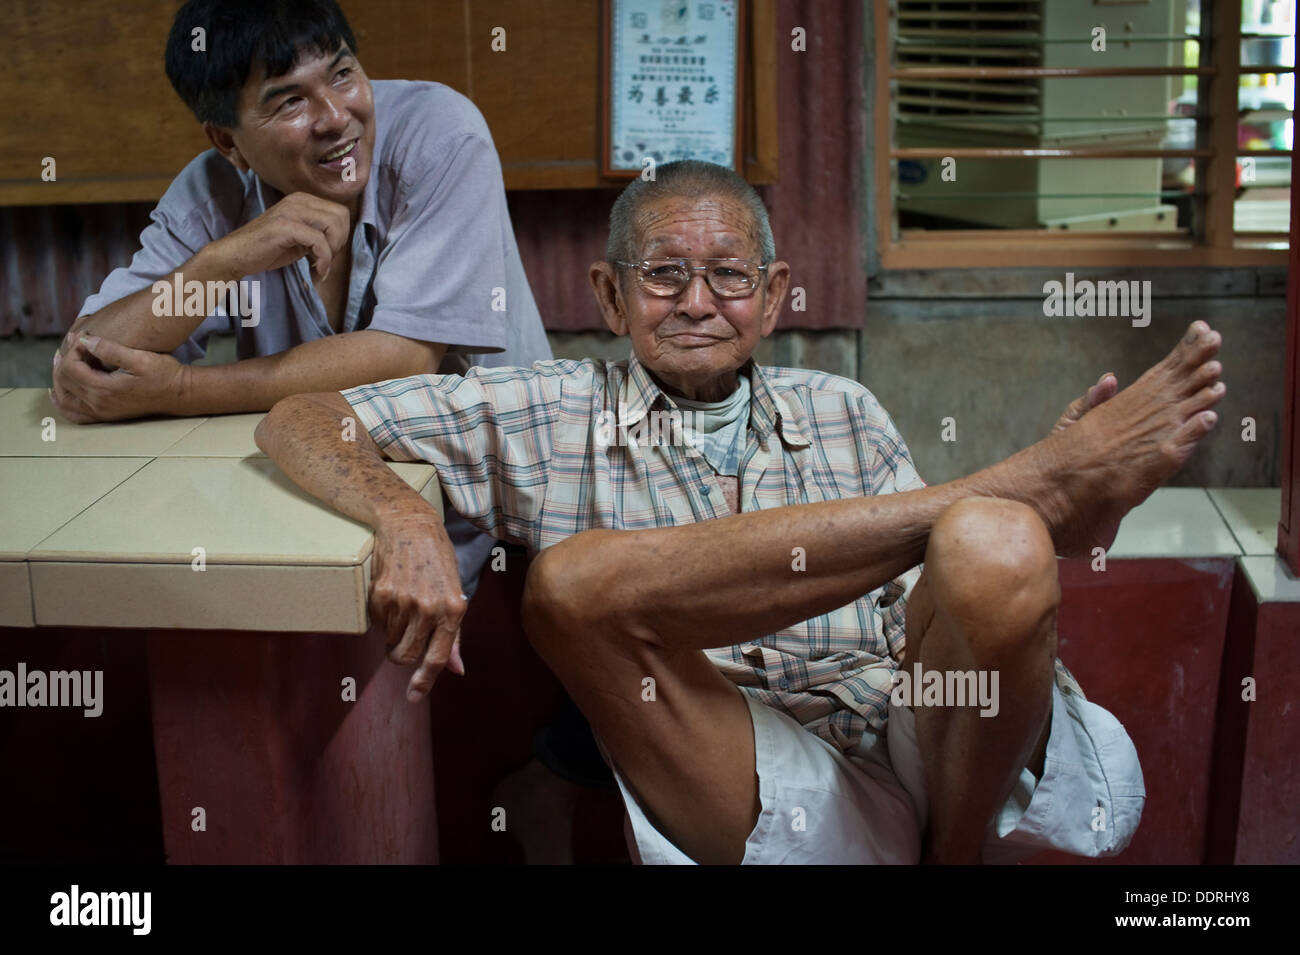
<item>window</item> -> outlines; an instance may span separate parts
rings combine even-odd
[[[874,122],[877,234],[883,268],[999,266],[1257,266],[1286,264],[1293,126],[1296,0],[874,0],[876,51]]]

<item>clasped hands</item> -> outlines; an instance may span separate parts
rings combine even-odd
[[[67,334],[53,358],[53,386],[50,390],[50,397],[58,411],[71,422],[79,424],[128,419],[154,414],[182,415],[188,389],[190,369],[170,355],[132,348],[104,338],[79,332],[75,328]]]

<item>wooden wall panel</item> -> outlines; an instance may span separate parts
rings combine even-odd
[[[469,56],[466,40],[467,11],[463,0],[426,0],[417,4],[406,0],[339,0],[353,30],[361,63],[371,79],[437,80],[468,96]]]
[[[34,204],[157,199],[178,171],[208,144],[193,117],[171,89],[162,64],[165,41],[177,4],[172,0],[136,0],[90,4],[11,0],[5,21],[5,55],[0,58],[0,87],[5,93],[5,115],[0,124],[0,204]],[[57,181],[41,181],[42,159],[48,156],[56,160]]]
[[[493,133],[510,188],[551,188],[600,185],[601,180],[598,161],[600,146],[599,100],[600,50],[599,45],[600,7],[597,0],[540,3],[523,0],[481,0],[470,7],[469,33],[471,98],[479,105]],[[506,51],[491,51],[491,31],[497,27],[505,28]]]
[[[0,121],[0,206],[156,200],[182,166],[208,145],[196,121],[169,86],[162,56],[178,0],[100,0],[92,7],[69,0],[14,0],[15,9],[7,23],[10,55],[0,60],[0,78],[13,110]],[[471,97],[485,115],[500,152],[507,189],[593,188],[620,184],[600,176],[601,0],[340,0],[358,41],[360,60],[371,77],[439,81]],[[747,170],[753,182],[773,182],[776,165],[773,59],[773,0],[754,0],[752,21],[747,90],[758,90],[763,102],[748,101]],[[56,158],[57,181],[41,181],[42,158]],[[492,28],[506,29],[506,51],[492,50]]]

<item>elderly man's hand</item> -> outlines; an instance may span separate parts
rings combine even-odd
[[[152,414],[182,414],[189,368],[169,355],[131,348],[92,335],[78,339],[69,350],[55,355],[51,397],[59,411],[72,422],[80,424],[134,418]]]
[[[415,514],[389,520],[376,529],[372,566],[371,611],[386,633],[390,661],[406,665],[420,663],[408,686],[407,697],[416,703],[429,692],[441,671],[449,665],[452,672],[464,675],[464,665],[459,652],[460,624],[469,605],[461,586],[455,551],[437,514]]]

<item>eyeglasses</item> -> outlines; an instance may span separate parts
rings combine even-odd
[[[735,299],[749,297],[756,290],[767,265],[758,265],[748,260],[731,258],[698,259],[708,265],[692,266],[689,259],[646,259],[637,263],[614,261],[615,265],[635,269],[638,285],[649,294],[661,297],[677,296],[686,289],[695,272],[703,272],[708,286],[719,298]]]

